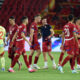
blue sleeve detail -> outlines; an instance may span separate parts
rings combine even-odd
[[[79,34],[77,31],[76,34]]]
[[[22,31],[22,33],[27,33],[24,31]]]
[[[72,31],[75,32],[77,31]]]

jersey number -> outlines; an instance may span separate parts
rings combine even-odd
[[[3,33],[4,32],[0,31],[0,39],[3,39]]]
[[[69,37],[70,35],[69,29],[64,29],[65,31],[66,36],[65,34],[65,36]]]

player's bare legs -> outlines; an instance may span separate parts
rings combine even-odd
[[[47,69],[48,69],[48,65],[47,58],[47,53],[45,52],[43,52],[44,62],[44,67],[42,68]]]
[[[45,52],[43,52],[44,61],[47,62],[47,53]]]
[[[17,63],[19,66],[19,70],[21,70],[22,64],[18,59]]]
[[[48,54],[53,64],[53,69],[56,69],[56,64],[54,59],[52,55],[51,56],[51,52],[52,51],[48,52]]]
[[[48,65],[47,58],[47,53],[45,52],[43,52],[44,62],[44,67],[42,68],[47,69],[48,69]]]
[[[44,67],[42,68],[47,69],[48,67],[47,56],[47,52],[43,52],[44,62]],[[53,67],[55,70],[56,66],[53,56],[52,57],[51,52],[48,52],[48,54],[53,63]]]
[[[34,53],[34,50],[31,49],[31,52],[29,56],[29,63],[32,68],[32,57]]]
[[[41,68],[37,66],[37,64],[40,54],[41,54],[41,50],[40,49],[35,51],[38,53],[36,54],[33,67],[37,69],[39,69]]]

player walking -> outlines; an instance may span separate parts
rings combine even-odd
[[[33,67],[37,69],[41,69],[40,68],[37,64],[39,57],[41,53],[40,46],[38,40],[38,25],[37,27],[38,23],[42,20],[41,19],[40,15],[36,15],[34,18],[34,22],[31,24],[30,35],[30,39],[31,45],[30,50],[31,48],[31,54],[29,56],[29,63],[32,68],[32,57],[35,51],[38,53],[36,54]]]
[[[16,47],[16,39],[15,39],[12,47],[10,47],[10,44],[14,35],[15,34],[17,29],[18,29],[18,25],[15,23],[15,19],[12,15],[9,19],[10,26],[9,30],[8,39],[7,37],[7,42],[10,40],[8,51],[8,56],[11,60],[11,64],[14,58]],[[17,61],[17,62],[19,66],[19,71],[21,69],[22,63],[19,61]]]
[[[55,61],[51,53],[52,48],[51,43],[51,37],[53,36],[54,32],[50,25],[47,23],[47,19],[45,18],[43,18],[42,21],[42,26],[40,28],[41,33],[42,37],[42,47],[43,51],[44,63],[44,67],[42,68],[47,69],[48,68],[47,59],[47,52],[53,64],[53,68],[56,69],[56,66]]]
[[[59,71],[63,73],[63,68],[65,64],[69,61],[71,60],[69,59],[72,59],[74,57],[75,53],[74,49],[75,51],[75,39],[77,43],[78,43],[78,42],[75,31],[74,32],[74,28],[75,28],[73,23],[74,19],[73,15],[69,15],[68,20],[70,21],[64,26],[63,30],[62,39],[62,43],[61,47],[65,49],[63,50],[66,50],[68,55],[67,56],[62,63],[58,68],[58,70],[61,70]],[[71,69],[72,67],[72,73],[76,73],[76,70],[74,70],[74,65],[72,65],[73,64],[73,60],[70,64],[71,64]],[[65,42],[64,40],[65,38]]]

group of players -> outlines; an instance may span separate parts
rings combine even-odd
[[[36,15],[34,18],[34,20],[31,25],[30,28],[30,37],[29,42],[26,38],[26,34],[27,34],[26,30],[28,22],[28,17],[25,17],[27,16],[22,17],[21,22],[22,22],[20,26],[17,25],[15,21],[15,19],[12,15],[9,19],[9,21],[10,25],[8,37],[6,41],[7,42],[10,40],[8,52],[8,56],[11,60],[11,65],[8,71],[10,72],[14,72],[13,67],[14,69],[15,64],[18,63],[19,67],[19,71],[21,68],[22,64],[19,60],[20,55],[22,55],[24,59],[24,61],[27,67],[29,72],[33,72],[37,71],[34,69],[40,69],[40,68],[37,64],[39,57],[41,53],[40,44],[39,46],[38,37],[38,29],[41,34],[39,35],[42,35],[43,39],[42,41],[43,43],[42,42],[43,49],[44,63],[44,67],[42,68],[46,69],[48,68],[47,59],[46,53],[48,52],[48,56],[49,55],[51,59],[53,64],[53,68],[57,68],[56,67],[55,61],[52,55],[51,54],[51,37],[53,36],[54,32],[50,25],[48,25],[47,20],[48,19],[44,18],[42,20],[42,26],[38,28],[38,26],[37,28],[39,22],[41,21],[41,17],[40,15]],[[25,48],[25,40],[30,46],[30,50],[31,52],[29,56],[29,62],[28,60],[26,52],[24,46]],[[32,64],[32,58],[35,51],[37,52],[35,58],[33,66]],[[3,72],[5,69],[3,66],[2,68]],[[3,50],[1,53],[1,55],[3,51],[4,52]]]
[[[20,55],[22,55],[24,59],[24,61],[27,67],[29,72],[33,72],[37,71],[34,69],[40,69],[40,68],[37,64],[39,57],[41,53],[40,46],[38,40],[38,34],[39,32],[42,37],[42,48],[44,60],[44,67],[42,68],[46,69],[48,68],[47,59],[47,58],[46,54],[48,53],[53,64],[53,68],[56,69],[56,64],[54,59],[51,53],[51,38],[53,37],[54,33],[53,29],[51,27],[47,22],[47,19],[46,18],[42,18],[42,20],[40,15],[36,15],[34,18],[34,20],[31,25],[30,28],[30,37],[29,42],[26,38],[26,34],[27,34],[26,30],[28,22],[28,17],[24,16],[23,18],[22,16],[21,22],[22,22],[20,26],[17,25],[15,21],[15,18],[13,16],[9,18],[10,27],[9,29],[9,33],[8,37],[6,41],[8,42],[10,40],[8,52],[8,56],[11,60],[11,65],[8,71],[10,72],[14,72],[13,67],[14,69],[15,64],[18,63],[19,67],[19,71],[21,68],[22,64],[19,60]],[[77,71],[75,69],[75,60],[77,59],[78,68],[80,68],[80,49],[79,51],[80,45],[80,30],[79,32],[80,19],[78,18],[75,20],[73,15],[69,15],[68,17],[68,21],[70,21],[64,26],[62,34],[62,42],[61,49],[62,51],[59,59],[58,70],[62,73],[63,73],[63,69],[62,67],[69,61],[70,61],[70,65],[71,67],[72,73],[77,73]],[[6,32],[4,28],[0,26],[0,54],[2,66],[2,70],[4,71],[5,70],[5,66],[4,51],[4,44],[5,36]],[[25,48],[25,40],[30,46],[30,50],[31,52],[29,56],[29,62],[28,60],[26,52],[24,46]],[[34,64],[32,66],[32,58],[35,51],[37,52],[34,60]],[[64,54],[64,52],[67,52],[68,55],[67,56],[64,60],[63,59]],[[38,27],[38,24],[41,20],[42,24],[40,27]],[[62,63],[62,59],[63,61],[63,62]]]

